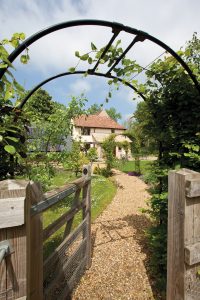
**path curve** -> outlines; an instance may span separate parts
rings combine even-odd
[[[143,231],[150,225],[149,220],[138,209],[146,206],[145,202],[149,197],[146,184],[139,178],[116,171],[114,177],[118,185],[118,189],[115,197],[112,202],[96,220],[92,225],[92,233],[93,247],[92,264],[90,269],[86,271],[72,297],[73,300],[146,300],[154,299],[148,275],[148,265],[145,240]]]

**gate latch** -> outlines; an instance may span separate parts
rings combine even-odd
[[[5,241],[1,241],[0,244],[0,264],[7,255],[11,254],[11,248],[10,244],[8,240],[3,240]]]

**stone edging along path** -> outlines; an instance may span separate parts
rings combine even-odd
[[[123,300],[127,299],[140,300],[155,299],[153,293],[150,282],[148,270],[148,264],[144,231],[150,225],[150,221],[138,209],[146,206],[145,202],[149,197],[146,184],[140,179],[136,177],[127,175],[115,170],[115,178],[119,186],[115,197],[112,202],[96,220],[92,225],[92,235],[93,245],[92,264],[90,269],[86,271],[85,275],[83,276],[79,285],[72,295],[72,300],[96,300],[100,299],[107,300]]]

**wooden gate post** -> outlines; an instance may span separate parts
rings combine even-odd
[[[31,216],[31,205],[41,200],[41,189],[34,183],[29,183],[29,181],[21,180],[6,180],[0,182],[0,242],[9,242],[10,248],[10,253],[3,260],[0,265],[0,300],[11,300],[18,299],[43,300],[43,282],[42,278],[43,274],[43,261],[42,257],[43,253],[42,234],[42,223],[39,215]]]
[[[31,206],[35,205],[43,199],[43,195],[42,190],[40,184],[34,183],[35,182],[30,182],[26,189],[26,223],[27,245],[27,290],[28,300],[43,300],[43,229],[42,218],[41,214],[33,214],[34,210],[31,209]]]
[[[87,269],[89,269],[91,265],[91,179],[83,188],[83,198],[85,202],[85,208],[83,211],[83,220],[86,216],[87,220],[87,230],[86,234],[87,240]],[[83,168],[83,172],[82,172],[86,179],[91,177],[91,165],[84,165]]]
[[[171,171],[169,174],[169,184],[168,207],[168,243],[167,266],[167,300],[196,300],[200,299],[200,276],[197,274],[200,273],[200,173],[184,169],[177,171]]]

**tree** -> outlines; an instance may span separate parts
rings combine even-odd
[[[30,122],[36,122],[39,120],[44,120],[46,121],[50,115],[54,113],[56,104],[55,103],[52,99],[48,92],[41,88],[38,90],[29,98],[24,107],[24,111],[26,112],[28,119],[29,117]],[[29,91],[25,93],[24,98],[28,93]]]
[[[84,104],[85,106],[86,99],[81,96],[77,97],[72,96],[71,100],[67,107],[62,104],[52,102],[52,106],[53,108],[51,114],[45,116],[45,119],[40,119],[40,111],[39,114],[39,118],[34,118],[35,122],[32,123],[33,128],[33,132],[32,141],[29,146],[30,151],[39,152],[44,151],[46,154],[50,149],[54,150],[57,146],[62,145],[63,147],[67,145],[67,140],[73,128],[72,119],[84,113],[85,113]]]
[[[113,134],[112,133],[109,137],[104,140],[102,144],[102,148],[104,151],[105,160],[106,164],[106,173],[108,176],[111,175],[111,170],[114,164],[115,158],[114,151],[115,153],[116,144],[115,139],[115,135]]]
[[[108,114],[113,120],[117,122],[118,120],[122,118],[121,114],[117,112],[115,108],[113,107],[109,108],[111,109],[106,109],[106,111]]]
[[[64,166],[68,169],[72,170],[75,174],[77,178],[78,174],[78,173],[82,171],[82,168],[84,164],[88,164],[88,162],[89,162],[87,158],[81,150],[81,142],[75,141],[73,141],[73,143],[71,151],[69,154],[67,161],[64,164]]]
[[[98,158],[97,149],[95,147],[91,147],[87,152],[87,157],[92,164],[95,160],[99,159]]]
[[[122,118],[121,114],[117,112],[115,108],[113,107],[109,108],[111,109],[106,109],[107,114],[114,120],[117,122],[118,120]],[[88,113],[91,114],[95,114],[101,111],[102,111],[102,106],[98,104],[94,103],[96,104],[90,105],[92,106],[88,109]]]
[[[88,110],[88,114],[95,114],[101,111],[102,110],[102,106],[96,103],[95,103],[93,104],[92,104]]]

